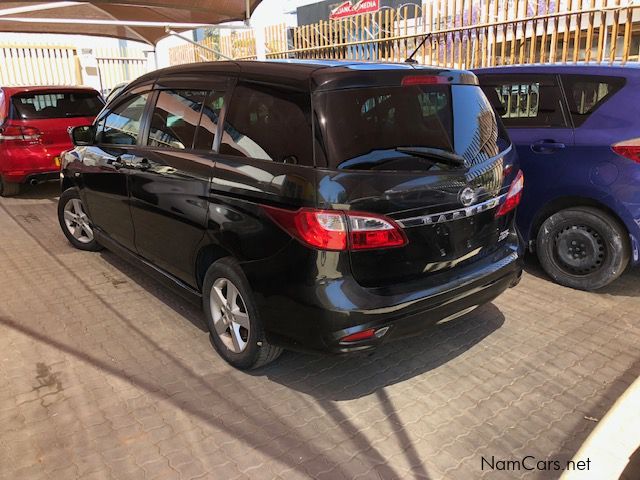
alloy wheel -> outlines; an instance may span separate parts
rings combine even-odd
[[[77,198],[71,198],[64,207],[64,221],[68,230],[76,240],[84,244],[91,243],[94,239],[94,234],[88,217],[83,207],[81,200]]]
[[[210,304],[215,332],[229,350],[234,353],[241,353],[247,348],[250,330],[250,326],[249,315],[243,298],[237,287],[228,278],[219,278],[214,283],[210,295]]]

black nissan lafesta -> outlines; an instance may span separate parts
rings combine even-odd
[[[229,363],[241,369],[255,368],[275,359],[283,348],[336,353],[363,351],[390,340],[415,334],[436,323],[458,317],[491,300],[520,279],[522,249],[513,221],[524,183],[513,146],[472,73],[411,65],[325,61],[275,61],[271,62],[223,62],[186,65],[152,72],[127,85],[102,111],[91,126],[76,127],[71,133],[76,148],[64,154],[61,176],[62,188],[58,212],[62,230],[75,247],[85,250],[107,248],[125,256],[203,305],[214,346]]]

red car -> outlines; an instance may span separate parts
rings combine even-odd
[[[72,147],[68,132],[69,127],[91,124],[105,103],[99,93],[94,89],[83,87],[34,87],[0,87],[0,195],[7,196],[18,194],[21,184],[28,183],[35,184],[40,182],[59,178],[61,152]]]

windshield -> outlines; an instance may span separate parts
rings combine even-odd
[[[494,113],[489,103],[479,87],[472,85],[436,85],[438,84],[345,89],[318,93],[314,95],[316,120],[323,138],[324,152],[328,160],[328,167],[344,169],[411,170],[441,170],[473,165],[496,155],[510,143],[505,135],[499,132]],[[451,162],[454,157],[460,158],[460,162]]]
[[[103,107],[103,103],[98,94],[91,92],[45,92],[41,93],[30,93],[13,96],[14,118],[23,120],[36,119],[47,119],[77,117],[95,117]]]

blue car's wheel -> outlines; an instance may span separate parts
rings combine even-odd
[[[536,246],[537,253],[543,268],[555,282],[573,288],[584,290],[595,290],[601,288],[615,280],[624,270],[629,262],[630,250],[626,232],[619,222],[608,214],[598,209],[590,207],[575,207],[559,211],[551,216],[543,223],[538,232]]]

